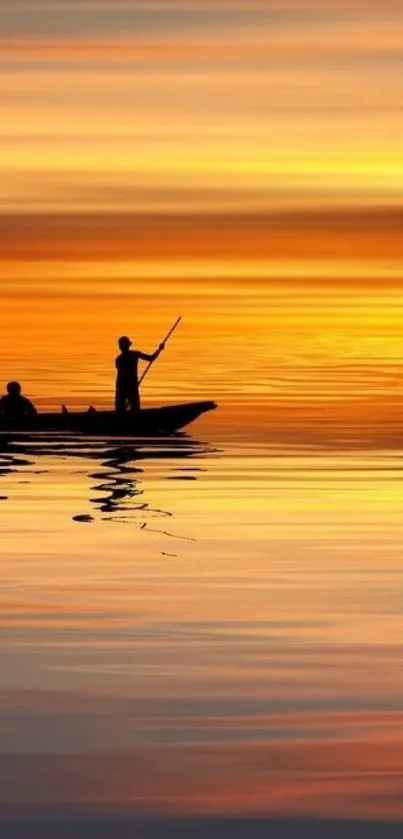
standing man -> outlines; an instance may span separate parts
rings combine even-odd
[[[138,364],[139,360],[154,361],[159,355],[166,345],[160,344],[159,348],[152,354],[148,354],[135,350],[131,350],[132,343],[129,337],[123,336],[119,338],[118,344],[121,351],[115,362],[117,370],[115,407],[116,413],[123,413],[127,411],[140,411],[140,402],[138,378]]]

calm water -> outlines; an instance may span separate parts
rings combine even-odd
[[[272,815],[400,819],[403,814],[402,700],[403,696],[402,646],[403,452],[227,442],[223,437],[207,442],[206,421],[199,438],[183,435],[171,440],[126,442],[82,441],[66,439],[3,443],[0,459],[1,602],[0,799],[3,818],[58,816],[85,811],[96,817],[103,814]]]

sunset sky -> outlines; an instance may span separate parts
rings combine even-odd
[[[337,378],[352,379],[345,367],[354,363],[353,389],[363,387],[363,397],[373,376],[388,391],[383,375],[400,375],[400,343],[402,266],[403,122],[401,78],[403,66],[403,14],[396,0],[328,0],[247,0],[155,0],[0,1],[1,21],[0,304],[7,317],[0,341],[0,356],[5,378],[19,376],[36,400],[111,400],[116,335],[131,332],[146,349],[154,347],[177,314],[185,316],[183,329],[164,360],[165,372],[150,376],[147,394],[150,399],[205,396],[227,398],[284,396],[285,404],[301,395],[295,380],[304,379],[304,400],[317,399],[315,381],[335,376],[334,395],[343,397]],[[284,391],[273,385],[280,372],[292,382]]]

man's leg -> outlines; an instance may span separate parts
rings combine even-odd
[[[115,400],[115,412],[121,414],[126,412],[126,402],[127,398],[125,394],[118,390],[116,391]]]
[[[139,389],[136,383],[131,389],[130,394],[128,397],[129,407],[132,412],[138,412],[140,409],[140,400]]]

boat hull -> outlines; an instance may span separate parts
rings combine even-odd
[[[170,434],[183,428],[195,420],[202,414],[215,408],[216,404],[211,401],[187,403],[156,408],[147,408],[135,413],[118,414],[112,411],[102,411],[46,413],[39,413],[34,417],[15,419],[0,417],[0,432],[35,433],[51,432],[78,433],[90,436],[111,436],[132,437],[153,436],[161,434]]]

